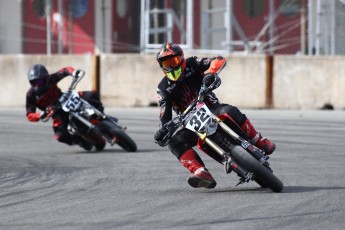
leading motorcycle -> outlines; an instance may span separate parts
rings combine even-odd
[[[76,135],[95,146],[97,150],[104,150],[107,141],[112,146],[117,144],[125,150],[129,152],[134,152],[137,150],[137,146],[133,139],[125,132],[126,128],[120,126],[116,118],[107,115],[99,110],[85,99],[81,98],[79,94],[75,89],[77,85],[85,75],[85,71],[81,70],[77,70],[72,75],[73,79],[67,91],[62,94],[56,104],[47,108],[41,116],[41,120],[46,122],[49,118],[53,116],[54,112],[60,109],[69,114],[68,130],[72,135]]]
[[[178,115],[162,127],[166,134],[162,141],[164,147],[169,144],[170,138],[175,132],[181,128],[186,128],[194,132],[198,137],[197,147],[218,162],[224,165],[225,172],[228,174],[233,171],[238,175],[239,181],[237,185],[254,181],[262,187],[267,187],[276,192],[281,192],[284,187],[283,183],[274,175],[269,162],[269,157],[261,150],[250,143],[247,136],[233,119],[227,113],[215,116],[203,101],[205,96],[217,87],[211,84],[210,87],[202,86],[198,96],[187,108],[183,113]]]

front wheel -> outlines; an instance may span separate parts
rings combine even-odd
[[[246,150],[239,146],[235,146],[232,150],[231,152],[231,156],[236,159],[239,164],[243,165],[248,171],[254,174],[254,179],[260,186],[265,187],[269,187],[272,191],[276,192],[280,192],[283,190],[284,186],[282,182],[269,170],[258,161],[246,151]]]
[[[128,136],[122,128],[116,125],[112,122],[107,120],[103,120],[100,124],[99,127],[104,134],[115,140],[116,143],[125,150],[129,152],[134,152],[137,150],[137,146],[135,142]]]

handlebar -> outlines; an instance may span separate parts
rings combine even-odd
[[[57,107],[54,105],[47,107],[46,110],[42,111],[40,115],[40,119],[42,122],[46,122],[54,115],[57,110]]]
[[[77,69],[79,70],[75,70],[72,74],[73,79],[70,86],[68,90],[70,91],[75,89],[77,85],[84,76],[85,75],[85,71],[83,70]]]

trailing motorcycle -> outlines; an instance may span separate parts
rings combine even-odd
[[[237,185],[254,181],[262,187],[267,187],[276,192],[281,192],[284,186],[282,182],[274,175],[272,170],[268,161],[269,157],[261,150],[250,143],[246,135],[232,118],[227,114],[222,114],[218,116],[212,113],[208,107],[203,101],[204,97],[210,92],[217,87],[212,84],[208,87],[203,86],[200,91],[198,98],[193,101],[182,114],[178,115],[162,127],[167,131],[163,139],[163,146],[168,145],[171,136],[180,128],[186,128],[192,131],[199,137],[197,144],[198,148],[220,163],[224,165],[224,169],[227,174],[233,171],[239,176],[239,182]]]
[[[67,91],[63,93],[56,104],[48,108],[41,116],[41,121],[47,121],[55,113],[53,112],[61,109],[69,114],[68,130],[73,136],[78,136],[84,140],[95,146],[97,150],[104,150],[107,141],[112,146],[117,144],[125,150],[129,152],[135,152],[137,149],[136,143],[128,136],[123,127],[119,125],[117,119],[107,115],[99,110],[93,105],[81,97],[75,89],[77,85],[84,76],[86,72],[79,70],[72,74],[73,79]]]

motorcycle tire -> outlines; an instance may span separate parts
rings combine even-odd
[[[133,139],[129,137],[121,127],[117,126],[112,122],[107,120],[103,120],[100,124],[99,126],[103,133],[104,132],[111,137],[115,138],[117,144],[121,147],[128,152],[136,152],[137,150],[137,146]]]
[[[258,178],[254,178],[254,181],[263,188],[267,188],[268,186],[262,181]]]
[[[284,187],[283,183],[269,170],[258,161],[244,149],[240,146],[236,146],[232,149],[231,153],[231,157],[235,158],[238,162],[250,172],[254,174],[255,179],[254,180],[262,187],[266,187],[270,188],[273,192],[277,192],[277,193],[282,191]]]

